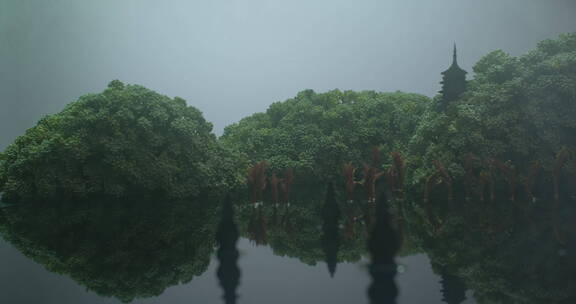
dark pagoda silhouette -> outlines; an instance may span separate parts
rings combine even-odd
[[[466,76],[467,72],[459,67],[457,61],[457,54],[456,45],[454,45],[453,56],[453,60],[451,66],[445,71],[441,73],[443,77],[442,81],[440,82],[442,85],[442,89],[439,93],[442,95],[439,104],[439,110],[445,110],[448,104],[453,101],[457,99],[460,95],[466,91],[466,84],[467,86]]]
[[[224,291],[224,299],[226,304],[232,304],[236,303],[237,297],[236,290],[239,284],[240,272],[237,263],[239,252],[236,246],[237,241],[239,237],[238,229],[233,219],[233,208],[232,203],[229,197],[227,197],[223,207],[221,221],[219,225],[216,237],[218,245],[217,256],[220,263],[217,272],[220,285]]]
[[[443,296],[442,300],[446,303],[451,304],[460,304],[466,300],[466,292],[467,288],[465,284],[462,279],[454,275],[445,273],[441,275],[441,283],[442,289],[441,291]]]
[[[380,191],[377,196],[376,201],[376,221],[371,232],[368,243],[368,248],[371,256],[370,273],[372,277],[372,282],[368,289],[368,294],[371,304],[395,304],[398,294],[398,289],[394,281],[397,271],[397,266],[395,262],[395,257],[400,248],[398,235],[391,226],[391,219],[388,202],[384,191]]]
[[[340,247],[340,243],[339,222],[341,214],[340,210],[336,201],[333,184],[331,182],[328,186],[325,203],[322,210],[323,224],[322,246],[325,256],[326,261],[331,277],[333,277],[336,271],[339,247]]]

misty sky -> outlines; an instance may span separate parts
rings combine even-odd
[[[432,96],[439,88],[440,73],[450,64],[452,44],[457,41],[461,66],[469,71],[474,62],[489,51],[500,49],[517,56],[534,47],[538,41],[576,30],[576,0],[301,0],[279,1],[251,0],[107,0],[89,1],[67,0],[0,0],[0,149],[4,147],[44,115],[58,112],[68,103],[87,93],[100,92],[112,78],[143,85],[171,97],[180,96],[202,111],[207,119],[213,123],[217,134],[227,125],[255,112],[265,110],[270,103],[287,99],[307,88],[322,92],[336,88],[342,89],[415,92]]]

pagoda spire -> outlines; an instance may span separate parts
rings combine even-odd
[[[453,63],[451,64],[455,65],[453,64],[457,65],[457,49],[456,44],[454,41],[453,54]]]
[[[442,96],[439,105],[439,110],[445,110],[448,104],[457,99],[461,94],[465,92],[466,88],[466,76],[467,72],[458,66],[457,57],[457,52],[456,43],[454,43],[453,50],[453,60],[451,65],[446,71],[442,72],[442,90],[438,93],[442,94]]]

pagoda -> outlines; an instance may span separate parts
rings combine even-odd
[[[466,91],[466,83],[467,85],[466,76],[467,72],[459,67],[457,61],[457,52],[456,45],[454,45],[453,56],[453,60],[451,66],[445,71],[441,73],[443,78],[441,82],[442,86],[442,90],[439,92],[442,96],[438,107],[442,110],[445,110],[446,106],[451,102],[457,99],[460,95]]]

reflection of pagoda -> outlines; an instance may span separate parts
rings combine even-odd
[[[443,94],[442,96],[439,107],[443,111],[449,103],[457,99],[460,95],[466,91],[466,76],[467,72],[459,67],[457,61],[457,54],[456,45],[454,45],[453,56],[453,61],[450,67],[446,71],[442,72],[443,80],[441,81],[442,89],[439,93]]]
[[[448,274],[442,274],[441,277],[442,293],[443,297],[443,301],[449,304],[460,304],[466,299],[466,295],[465,295],[467,288],[465,284],[462,279],[456,276]]]
[[[376,222],[372,228],[370,237],[368,242],[368,246],[371,256],[370,272],[372,277],[372,282],[368,290],[368,294],[370,299],[370,303],[377,304],[395,304],[398,293],[397,287],[394,281],[397,271],[396,264],[394,259],[399,249],[399,242],[398,237],[392,227],[388,207],[389,207],[384,192],[380,192],[376,199]]]
[[[442,297],[443,302],[450,304],[460,304],[466,300],[466,295],[467,287],[463,280],[459,277],[451,273],[446,265],[442,265],[438,263],[432,262],[432,267],[435,273],[439,274],[441,277],[440,283],[441,285],[441,291],[443,298]]]
[[[237,263],[239,253],[236,247],[236,244],[239,237],[238,229],[233,220],[233,209],[232,204],[229,198],[227,198],[222,211],[222,216],[217,233],[216,237],[218,244],[217,256],[220,264],[217,270],[217,275],[221,286],[224,291],[224,295],[225,303],[230,304],[236,303],[237,297],[236,290],[239,283],[240,273]]]
[[[331,182],[328,186],[325,203],[322,210],[323,226],[322,246],[325,254],[326,261],[331,277],[333,277],[336,271],[338,254],[340,244],[339,227],[340,211],[335,198],[334,188]]]

